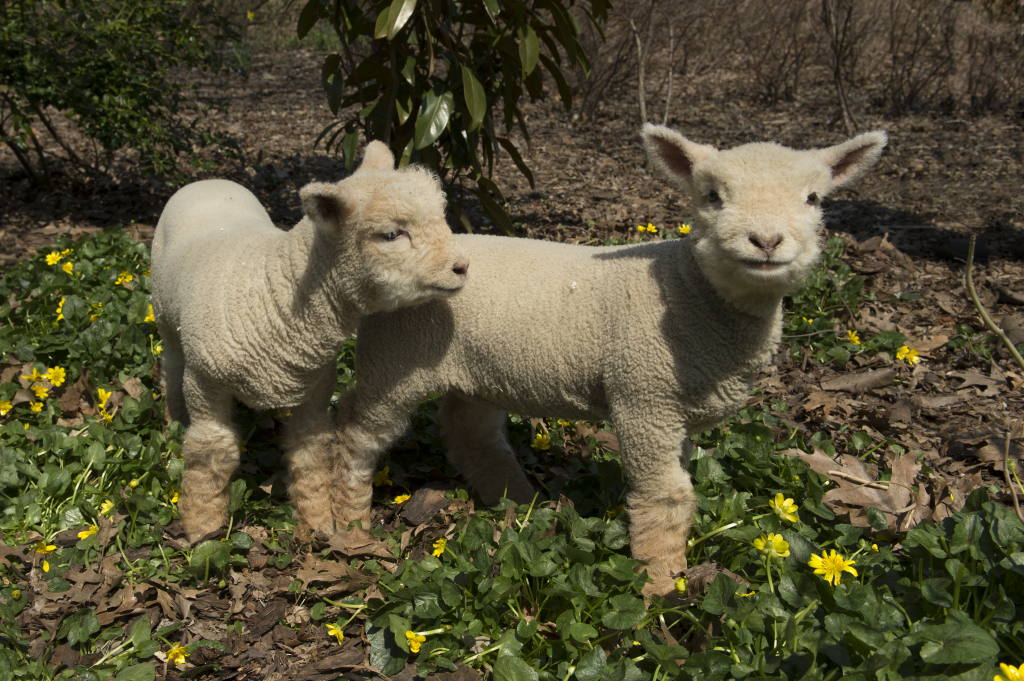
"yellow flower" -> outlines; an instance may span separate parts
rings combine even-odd
[[[54,265],[62,259],[63,255],[59,251],[54,251],[46,256],[46,261],[47,265]]]
[[[531,445],[532,448],[540,450],[549,450],[551,445],[549,436],[541,431],[538,431]]]
[[[47,560],[44,559],[42,563],[43,571],[45,572],[49,572],[50,566]]]
[[[96,525],[91,525],[89,528],[78,533],[79,540],[83,540],[97,533],[98,529]]]
[[[254,12],[250,11],[248,12],[247,13],[247,17],[249,21],[253,21],[255,16]],[[340,639],[339,642],[340,644]]]
[[[114,501],[107,499],[102,502],[100,508],[100,514],[104,516],[110,514],[113,510],[115,506]]]
[[[31,389],[35,394],[38,399],[44,399],[47,397],[49,389],[46,385],[37,383],[32,386]]]
[[[66,298],[62,297],[59,302],[57,309],[57,315],[58,313],[57,320],[59,321],[64,319],[62,312],[62,307]]]
[[[129,487],[133,489],[137,487],[139,483],[138,479],[132,479],[129,483]]]
[[[65,262],[61,269],[66,273],[71,274],[73,271],[73,263],[69,261]]]
[[[571,422],[567,420],[559,419],[558,418],[557,423],[557,424],[563,427],[563,428],[571,426]]]
[[[67,255],[72,252],[72,248],[68,248],[60,252],[60,254],[62,257]]]
[[[0,400],[0,416],[4,416],[11,410],[12,406],[11,402],[7,400]]]
[[[94,303],[89,306],[96,312],[91,313],[90,318],[90,322],[94,321],[101,316],[102,311],[104,306],[103,303]]]
[[[1000,668],[1002,675],[997,675],[994,677],[994,681],[1024,681],[1024,664],[1017,667],[1001,663]]]
[[[879,549],[877,544],[872,544],[871,547],[871,554],[877,554],[879,553]]]
[[[756,592],[754,591],[750,591],[750,592],[742,594],[739,595],[742,597],[749,597],[755,595]]]
[[[860,345],[861,343],[857,332],[853,330],[848,330],[847,332],[849,343],[856,345]]]
[[[688,590],[688,580],[684,577],[680,577],[675,583],[675,591],[682,595],[686,595]]]
[[[410,499],[411,495],[407,494],[403,494],[395,497],[394,499],[394,503],[399,504],[403,503],[409,499]]]
[[[179,499],[179,495],[177,491],[175,491],[172,496],[170,500],[170,503],[175,504],[177,503]]]
[[[679,226],[678,230],[681,235],[686,235],[690,233],[691,229],[691,224],[683,224]]]
[[[651,223],[648,223],[647,228],[646,226],[646,231],[652,233],[657,233],[658,229],[658,228]]]
[[[858,574],[856,570],[852,566],[856,562],[852,560],[846,561],[834,549],[830,555],[825,551],[821,557],[813,553],[808,564],[814,569],[815,574],[823,575],[826,580],[834,586],[838,585],[842,572],[850,572],[855,578]]]
[[[646,227],[643,225],[638,225],[637,228],[637,230],[641,232],[645,232],[646,231]]]
[[[393,484],[392,480],[389,477],[390,471],[389,466],[385,466],[382,471],[379,471],[375,476],[373,482],[373,486],[389,486]]]
[[[339,645],[341,645],[344,638],[344,635],[341,629],[335,624],[327,624],[326,628],[328,634],[335,637]]]
[[[412,653],[418,653],[420,650],[421,644],[426,641],[425,636],[419,635],[410,630],[405,633],[408,640],[409,648]]]
[[[799,522],[799,517],[797,511],[797,506],[792,498],[785,498],[782,493],[777,493],[774,499],[769,501],[769,505],[780,519],[792,523]]]
[[[115,285],[119,285],[123,283],[130,283],[133,279],[133,275],[127,271],[121,271],[118,277],[115,281]]]
[[[441,538],[434,542],[432,556],[436,557],[440,557],[444,552],[446,548],[447,543],[447,539]]]
[[[57,547],[54,545],[48,545],[43,541],[38,541],[33,547],[34,552],[42,554],[47,554],[51,553],[56,550]]]
[[[45,379],[45,375],[39,373],[37,368],[33,367],[31,374],[27,375],[23,375],[20,377],[27,380],[30,382],[37,382],[41,381]]]
[[[153,353],[155,356],[159,356],[161,354],[162,350],[162,343],[160,342],[156,342],[153,346]]]
[[[753,544],[758,551],[765,557],[773,561],[778,561],[790,555],[789,544],[780,535],[772,533],[766,536],[763,534],[758,538],[753,540]]]
[[[14,600],[19,600],[21,595],[21,591],[17,589],[13,589],[15,590],[12,590],[11,595]]]
[[[917,351],[903,344],[897,351],[897,359],[903,360],[912,365],[916,365],[921,361]]]
[[[183,647],[175,644],[167,653],[167,658],[170,663],[177,665],[184,664],[186,659],[190,653]]]
[[[32,412],[39,413],[42,411],[43,406],[43,402],[33,402],[29,405]]]
[[[112,423],[113,415],[107,412],[105,408],[101,406],[99,410],[100,414],[104,421],[108,423]]]
[[[802,320],[806,322],[808,324],[813,324],[813,318],[802,317]]]
[[[110,397],[112,393],[101,388],[98,388],[98,395],[99,405],[101,406],[105,405],[107,401]]]
[[[148,307],[148,315],[144,318],[143,322],[154,322],[155,320],[152,303]]]
[[[66,378],[66,372],[64,368],[60,367],[55,367],[47,370],[45,375],[47,380],[55,387],[58,387],[63,384]]]

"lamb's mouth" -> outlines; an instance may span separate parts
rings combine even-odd
[[[431,287],[433,291],[439,294],[444,297],[450,297],[456,294],[461,290],[461,286],[457,287],[453,287],[435,286],[437,285]]]
[[[788,263],[774,261],[746,260],[743,263],[752,269],[764,272],[772,272],[784,268]]]

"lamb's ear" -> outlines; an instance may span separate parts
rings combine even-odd
[[[338,185],[334,184],[317,182],[306,185],[299,192],[303,213],[318,227],[322,228],[337,229],[344,223],[353,211],[352,201]]]
[[[395,165],[395,160],[393,155],[387,145],[380,141],[371,141],[366,148],[363,160],[356,172],[360,172],[366,170],[393,170]]]
[[[643,127],[641,135],[648,158],[656,169],[668,180],[684,183],[688,188],[692,182],[693,166],[719,152],[715,147],[694,143],[676,132],[666,127],[648,123]]]
[[[861,134],[841,144],[823,149],[813,150],[811,152],[823,161],[831,169],[833,189],[844,187],[853,183],[869,170],[879,158],[888,140],[886,131],[874,131]]]

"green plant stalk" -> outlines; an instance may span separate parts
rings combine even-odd
[[[972,271],[974,255],[976,235],[972,234],[970,238],[966,270],[966,278],[967,288],[971,299],[976,309],[991,332],[1000,338],[1017,364],[1024,370],[1024,359],[1017,350],[1000,327],[990,317],[981,302],[976,291],[972,278]]]

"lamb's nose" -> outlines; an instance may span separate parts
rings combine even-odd
[[[459,276],[466,276],[468,269],[469,264],[457,264],[452,268],[453,273]]]
[[[775,236],[768,239],[763,238],[757,235],[751,235],[749,238],[750,242],[762,250],[768,255],[770,256],[777,245],[781,242],[782,238],[781,236]]]

